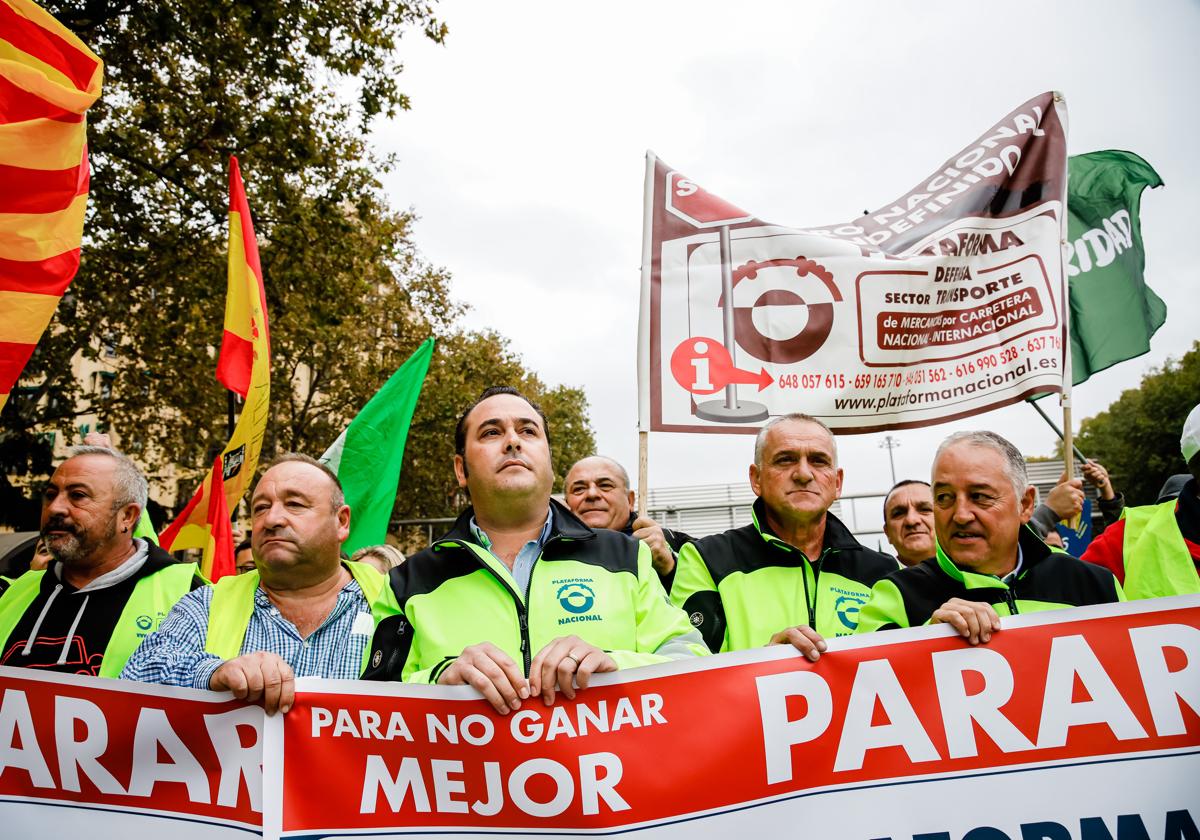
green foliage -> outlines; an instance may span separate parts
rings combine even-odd
[[[1187,472],[1180,450],[1180,437],[1184,420],[1200,398],[1200,342],[1196,342],[1191,350],[1178,360],[1168,359],[1162,367],[1147,374],[1138,388],[1127,390],[1103,412],[1082,422],[1077,444],[1081,451],[1104,464],[1109,471],[1116,489],[1125,493],[1127,503],[1133,505],[1153,503],[1164,481],[1172,474]]]
[[[576,460],[592,453],[596,444],[587,420],[587,402],[582,390],[563,387],[549,388],[535,375],[527,372],[501,336],[491,332],[454,334],[440,343],[432,361],[425,386],[413,418],[398,493],[396,517],[407,519],[451,516],[467,502],[457,484],[452,467],[454,452],[453,430],[462,411],[488,386],[512,385],[539,403],[546,413],[550,430],[556,492],[560,491],[566,471]]]
[[[55,429],[74,442],[78,416],[94,413],[154,475],[178,464],[181,504],[227,438],[227,393],[214,379],[216,348],[220,346],[226,282],[229,154],[239,156],[265,275],[272,350],[272,411],[263,456],[285,449],[319,454],[423,339],[439,337],[438,369],[431,372],[426,393],[463,399],[438,379],[445,376],[469,389],[494,377],[535,383],[496,335],[463,335],[455,324],[464,309],[450,298],[448,275],[423,261],[411,240],[412,214],[392,210],[378,178],[391,165],[366,145],[371,120],[407,109],[396,52],[402,34],[415,31],[440,44],[448,31],[423,0],[365,0],[355,3],[302,0],[158,0],[148,3],[48,0],[44,6],[82,38],[105,62],[104,92],[88,115],[92,176],[81,269],[23,375],[24,390],[0,413],[0,456],[5,474],[44,475],[50,450],[37,433]],[[442,437],[450,438],[454,423],[435,411],[407,449],[415,473],[434,483],[413,493],[405,515],[442,515],[452,511]],[[115,346],[117,375],[104,399],[76,379],[72,360],[102,358],[105,343]],[[563,391],[562,409],[588,436],[581,393]]]

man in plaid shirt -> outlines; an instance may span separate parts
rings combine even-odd
[[[261,703],[268,714],[291,709],[296,676],[357,679],[373,630],[369,604],[383,587],[384,579],[373,567],[342,562],[339,548],[348,535],[351,513],[335,473],[304,454],[287,454],[274,459],[252,494],[252,545],[257,568],[255,572],[223,578],[216,586],[193,591],[174,607],[157,632],[146,638],[126,665],[121,678],[153,683],[233,692],[238,698]]]

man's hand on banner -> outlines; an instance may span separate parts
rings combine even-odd
[[[639,516],[632,524],[633,529],[632,536],[646,543],[651,550],[653,567],[661,577],[670,574],[675,566],[675,556],[670,546],[667,542],[662,528],[653,520],[646,516]]]
[[[817,661],[822,653],[826,650],[826,643],[821,635],[811,628],[805,625],[801,625],[783,630],[772,636],[769,645],[784,644],[791,644],[803,655],[811,661]]]
[[[574,699],[576,685],[581,689],[587,689],[591,674],[618,670],[616,662],[603,650],[573,635],[555,639],[538,652],[530,665],[530,687],[533,694],[541,694],[546,706],[553,705],[556,688],[568,699]]]
[[[227,661],[216,670],[210,679],[209,688],[216,691],[231,691],[236,698],[252,703],[260,703],[269,716],[277,711],[287,713],[293,705],[295,693],[295,675],[289,664],[276,654],[268,652],[254,652]]]
[[[930,619],[930,624],[948,623],[973,645],[989,642],[992,634],[1000,630],[999,617],[991,605],[981,602],[972,602],[953,597],[933,613]]]
[[[468,646],[452,664],[443,671],[438,680],[439,685],[469,685],[478,690],[500,715],[505,715],[520,708],[522,699],[530,697],[529,685],[516,662],[502,650],[490,642],[484,642],[479,644]]]

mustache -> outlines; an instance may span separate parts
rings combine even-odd
[[[285,526],[277,526],[279,527],[263,529],[263,541],[273,539],[282,539],[294,542],[298,542],[298,537],[291,529]]]
[[[45,538],[50,531],[64,531],[76,535],[78,533],[74,525],[61,514],[55,514],[49,519],[41,529],[40,534]]]

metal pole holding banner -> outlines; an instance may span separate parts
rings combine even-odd
[[[1060,223],[1060,269],[1059,273],[1062,317],[1062,348],[1063,353],[1061,403],[1063,415],[1063,431],[1059,432],[1064,444],[1064,466],[1069,479],[1074,473],[1074,452],[1071,401],[1073,381],[1071,346],[1070,308],[1066,251],[1068,235],[1069,166],[1064,172],[1061,216]],[[1055,91],[1053,96],[1054,106],[1063,127],[1065,135],[1068,124],[1065,100],[1060,92]]]
[[[733,304],[732,260],[729,228],[725,226],[719,230],[719,243],[721,266],[721,283],[723,303],[722,311],[724,345],[732,360],[736,354],[735,328]],[[736,384],[731,382],[725,386],[725,407],[729,410],[737,410]]]
[[[737,385],[731,381],[725,387],[725,397],[723,401],[714,400],[696,404],[696,416],[702,419],[720,422],[759,422],[768,418],[769,412],[764,404],[750,401],[739,402],[737,398]],[[719,228],[719,245],[721,277],[723,329],[723,343],[731,360],[736,360],[736,350],[730,229],[727,224]]]
[[[638,476],[637,513],[639,518],[647,515],[648,501],[648,431],[639,431],[639,453]]]

